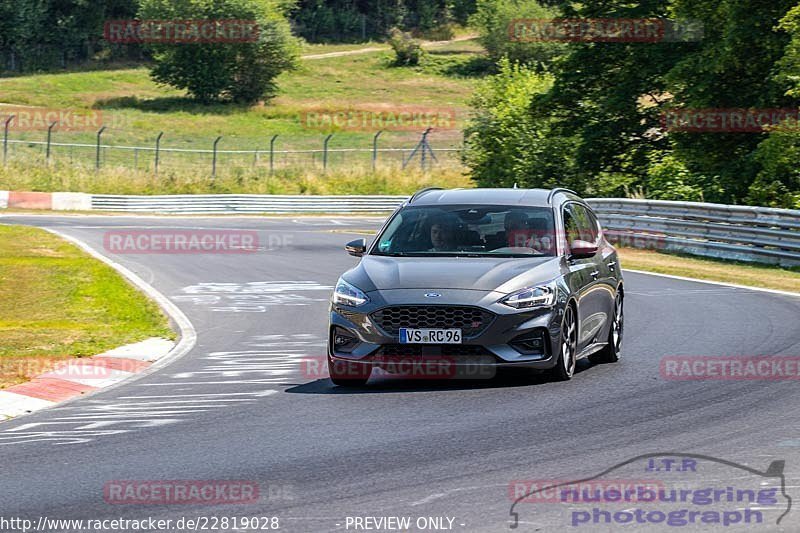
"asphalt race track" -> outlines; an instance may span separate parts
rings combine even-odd
[[[535,377],[498,377],[490,381],[424,382],[379,378],[363,389],[345,390],[314,374],[302,359],[324,360],[328,297],[340,273],[356,263],[342,248],[361,229],[376,229],[380,219],[335,218],[230,218],[86,217],[7,215],[0,222],[53,228],[80,240],[130,269],[169,298],[187,315],[197,332],[197,343],[189,353],[164,368],[87,398],[0,424],[0,515],[7,517],[78,519],[211,517],[280,517],[280,531],[356,531],[346,517],[449,517],[454,531],[509,531],[513,498],[508,487],[516,480],[574,480],[593,476],[628,459],[647,453],[678,452],[708,455],[764,471],[774,460],[785,460],[786,491],[796,502],[781,524],[762,525],[764,531],[800,531],[800,389],[796,380],[675,381],[662,378],[659,363],[664,356],[800,356],[800,298],[633,273],[626,273],[626,328],[622,362],[612,365],[581,364],[572,382],[558,383]],[[104,249],[104,233],[111,230],[146,228],[245,229],[258,231],[263,250],[247,254],[112,254]],[[261,487],[258,502],[247,504],[177,505],[108,504],[103,487],[114,480],[249,480]],[[518,504],[519,531],[591,531],[620,529],[570,525],[567,516]]]

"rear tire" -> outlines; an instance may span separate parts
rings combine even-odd
[[[338,360],[333,360],[329,355],[328,362],[329,376],[334,385],[345,387],[363,387],[368,381],[372,372],[372,365],[370,364]]]
[[[611,363],[615,363],[619,361],[624,329],[624,319],[623,296],[622,292],[618,291],[615,301],[614,308],[614,314],[612,321],[606,346],[602,349],[589,357],[591,362],[600,364]]]
[[[565,308],[561,331],[561,341],[559,347],[559,356],[555,367],[550,371],[552,378],[558,381],[568,381],[573,377],[576,365],[577,349],[577,324],[573,307],[569,305]]]

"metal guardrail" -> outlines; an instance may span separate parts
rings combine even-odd
[[[800,210],[796,210],[670,201],[595,198],[587,200],[597,213],[610,239],[623,245],[639,248],[657,249],[703,256],[790,266],[800,266]],[[231,194],[227,195],[181,195],[157,196],[91,195],[91,208],[95,210],[133,212],[152,212],[174,214],[279,214],[304,213],[366,213],[391,212],[405,200],[407,196],[349,196],[257,195]]]
[[[184,195],[148,196],[91,195],[92,210],[139,212],[152,212],[172,214],[265,214],[316,213],[342,213],[391,212],[409,197],[405,196],[323,196],[230,194],[228,195]]]
[[[774,264],[784,266],[800,266],[800,210],[670,201],[619,199],[588,199],[588,203],[593,207],[612,240],[639,248],[650,248],[727,259]]]

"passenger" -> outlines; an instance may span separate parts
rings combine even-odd
[[[532,236],[527,246],[540,253],[549,254],[555,251],[553,248],[554,244],[553,229],[546,218],[534,218],[529,221],[532,232]]]
[[[531,236],[530,234],[528,214],[520,211],[510,211],[506,216],[504,220],[504,226],[505,230],[506,242],[509,247],[526,247]]]

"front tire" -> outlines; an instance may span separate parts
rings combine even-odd
[[[554,379],[558,381],[568,381],[573,377],[576,365],[577,349],[577,323],[573,307],[569,304],[565,309],[562,323],[561,334],[561,340],[559,348],[559,356],[555,367],[551,370],[551,374]]]
[[[618,291],[614,305],[614,314],[612,321],[606,346],[602,349],[589,357],[591,362],[600,364],[609,363],[614,363],[619,362],[622,343],[624,328],[624,318],[623,295],[621,291]]]
[[[329,356],[328,361],[329,376],[334,385],[345,387],[363,387],[368,381],[372,372],[372,365],[368,364],[339,360],[335,360]]]

